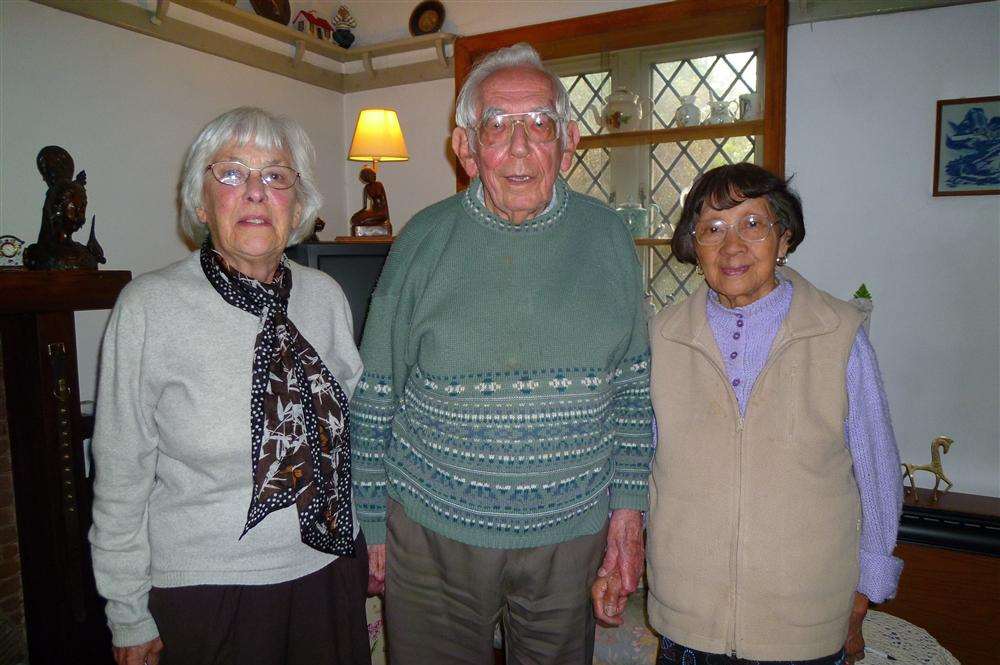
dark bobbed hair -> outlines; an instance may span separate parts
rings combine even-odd
[[[671,249],[676,259],[682,263],[696,264],[695,240],[692,232],[705,202],[719,210],[729,209],[749,199],[763,197],[774,215],[779,237],[785,231],[790,232],[788,250],[790,254],[804,240],[805,230],[801,200],[788,186],[791,179],[783,180],[760,166],[745,162],[717,167],[702,174],[694,183],[685,200],[680,218],[671,242]]]

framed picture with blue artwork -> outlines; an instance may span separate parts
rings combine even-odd
[[[943,100],[937,102],[936,138],[933,195],[940,196],[1000,194],[1000,96]]]

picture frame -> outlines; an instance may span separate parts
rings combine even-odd
[[[1000,95],[971,98],[937,100],[935,150],[933,184],[933,196],[1000,195]]]

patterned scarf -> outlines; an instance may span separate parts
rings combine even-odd
[[[251,455],[253,490],[246,524],[241,538],[271,512],[296,504],[302,542],[314,549],[331,554],[354,556],[352,511],[348,398],[310,343],[299,332],[286,313],[293,278],[284,257],[271,284],[265,284],[244,275],[227,265],[207,238],[201,249],[201,266],[209,282],[227,303],[259,317],[260,329],[256,337],[251,386]],[[303,394],[302,388],[307,386],[310,392]]]

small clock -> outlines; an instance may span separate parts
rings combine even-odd
[[[441,29],[445,19],[445,10],[443,4],[436,0],[427,0],[418,4],[411,14],[409,21],[409,30],[412,36],[416,36],[433,33]]]
[[[0,236],[0,267],[4,268],[21,267],[23,264],[23,258],[22,249],[25,243],[17,237],[10,235]]]

